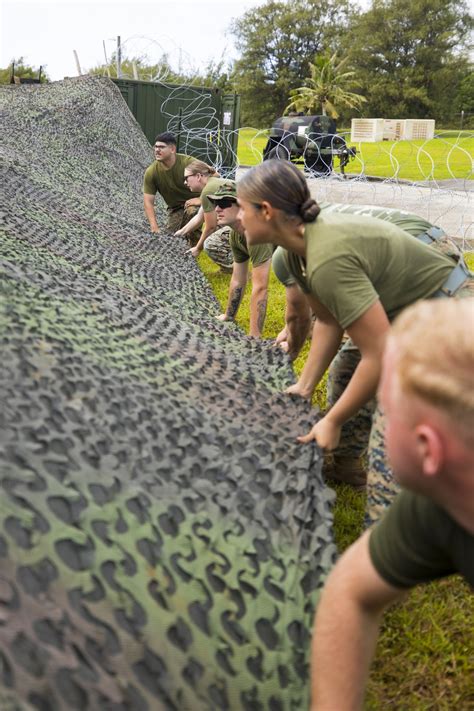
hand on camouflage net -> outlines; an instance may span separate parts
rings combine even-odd
[[[189,252],[193,257],[197,258],[201,252],[202,250],[202,248],[201,248],[196,245],[188,250],[188,254]]]
[[[175,236],[179,237],[184,236],[185,231],[185,227],[182,227],[174,233],[174,237]]]
[[[217,316],[217,320],[223,321],[227,321],[230,320],[227,315],[227,314],[224,313]]]
[[[288,340],[287,328],[285,327],[280,332],[277,336],[274,343],[274,347],[279,347],[286,353],[288,353],[289,347],[287,338]]]
[[[288,353],[289,349],[289,346],[287,341],[281,341],[277,343],[275,340],[274,347],[279,347],[283,352]]]
[[[156,227],[151,228],[151,230],[150,230],[152,235],[158,234],[159,233],[159,229],[157,225]]]
[[[313,440],[323,449],[330,451],[335,449],[339,444],[341,433],[341,426],[336,424],[325,416],[313,427],[307,435],[298,437],[297,440],[301,443],[307,443]]]
[[[312,396],[312,391],[309,391],[305,388],[298,382],[292,385],[285,389],[284,393],[287,394],[299,396],[299,397],[310,400]]]
[[[280,332],[277,336],[275,340],[275,345],[279,345],[285,342],[287,342],[288,336],[288,331],[286,327],[286,325]]]

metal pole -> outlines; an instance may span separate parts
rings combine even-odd
[[[179,108],[179,118],[178,123],[177,142],[177,152],[179,152],[180,138],[181,134],[182,116],[182,108]]]
[[[73,50],[73,52],[75,59],[77,71],[78,75],[82,75],[81,67],[79,61],[78,55],[76,50]]]
[[[117,36],[117,56],[116,60],[117,72],[117,76],[119,79],[122,75],[121,66],[121,40],[120,36]]]

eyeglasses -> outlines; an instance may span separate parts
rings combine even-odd
[[[212,200],[213,203],[215,207],[219,207],[221,209],[225,209],[230,207],[234,205],[236,205],[236,200],[226,197],[225,198]]]
[[[188,175],[184,175],[183,183],[184,181],[185,185],[190,177],[194,177],[200,175],[200,173],[195,173]]]

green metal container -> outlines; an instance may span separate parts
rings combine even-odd
[[[223,176],[231,176],[235,173],[240,111],[240,97],[235,94],[225,94],[219,89],[159,83],[126,79],[113,79],[148,140],[153,145],[156,134],[166,131],[172,131],[177,137],[179,152],[192,155],[216,166]]]

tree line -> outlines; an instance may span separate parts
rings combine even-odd
[[[235,62],[211,61],[204,70],[191,75],[173,71],[165,54],[156,64],[150,64],[146,57],[128,58],[121,64],[125,74],[143,79],[215,87],[241,95],[241,124],[259,128],[268,127],[298,96],[297,91],[315,85],[315,70],[324,63],[324,58],[338,57],[346,77],[344,92],[363,98],[335,107],[339,115],[338,125],[348,124],[352,117],[417,118],[435,118],[440,126],[458,125],[460,112],[464,112],[466,126],[474,126],[474,80],[469,55],[469,39],[474,23],[466,0],[373,0],[370,8],[364,11],[349,0],[268,0],[265,4],[249,10],[233,21],[230,28],[240,57]],[[92,68],[90,72],[116,75],[113,57],[111,64]],[[0,81],[4,81],[3,74],[9,70],[0,70]]]

